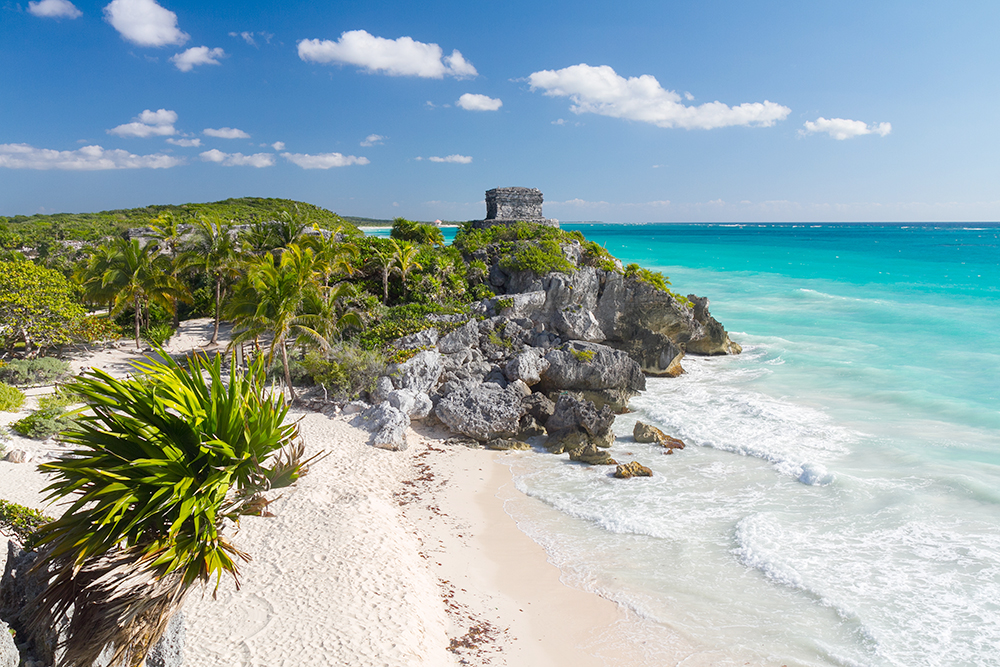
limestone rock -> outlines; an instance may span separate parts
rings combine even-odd
[[[497,438],[488,441],[486,444],[486,448],[492,450],[530,450],[532,446],[522,441],[511,439]]]
[[[676,377],[684,373],[681,363],[685,352],[667,336],[663,334],[645,331],[615,346],[625,352],[638,363],[644,374],[661,377]]]
[[[387,400],[377,405],[372,407],[357,416],[353,423],[358,426],[367,430],[372,434],[368,444],[373,446],[394,451],[404,451],[408,446],[406,431],[410,424],[410,417],[397,408],[392,406]]]
[[[571,461],[577,461],[591,465],[617,465],[617,463],[606,451],[599,449],[594,443],[588,443],[578,449],[570,450],[569,455]]]
[[[573,428],[566,428],[554,431],[551,431],[544,444],[545,448],[551,453],[558,455],[568,451],[578,450],[590,443],[590,437],[581,430]]]
[[[402,389],[400,390],[393,390],[386,398],[390,405],[398,409],[412,419],[417,420],[427,417],[434,406],[429,396],[423,392],[418,392],[408,389]]]
[[[709,299],[690,294],[686,297],[693,303],[693,314],[695,321],[702,325],[703,331],[701,336],[691,338],[686,345],[686,349],[691,353],[708,355],[739,354],[742,350],[741,346],[730,340],[724,328],[708,311]]]
[[[546,429],[551,433],[565,429],[576,429],[582,431],[588,435],[600,438],[611,433],[611,427],[614,422],[615,417],[608,405],[598,411],[592,402],[579,400],[564,393],[555,404],[553,415],[549,418],[545,424]]]
[[[577,341],[573,341],[559,348],[548,351],[545,356],[551,366],[542,374],[543,386],[548,389],[592,390],[615,389],[623,389],[637,392],[645,389],[645,378],[638,364],[623,352],[601,344]]]
[[[342,414],[346,415],[357,414],[361,413],[369,409],[371,405],[363,401],[352,401],[345,404],[342,410]]]
[[[394,348],[402,350],[405,349],[413,349],[434,347],[438,343],[439,337],[439,331],[435,328],[429,328],[413,334],[405,336],[395,340],[392,344]]]
[[[518,438],[524,439],[544,435],[548,432],[531,414],[526,414],[521,417],[519,424]]]
[[[444,354],[454,354],[468,349],[478,342],[479,329],[477,320],[473,319],[468,322],[464,325],[444,336],[437,343],[439,351]]]
[[[614,474],[615,477],[624,479],[641,476],[652,476],[652,472],[650,468],[644,466],[635,461],[633,461],[627,464],[618,464],[616,471]]]
[[[551,400],[542,393],[533,393],[523,399],[522,404],[525,413],[533,418],[540,424],[544,425],[553,414],[555,409],[555,402]]]
[[[0,620],[0,667],[18,667],[21,661],[20,653],[9,630],[9,626],[2,620]]]
[[[162,637],[151,649],[146,658],[145,667],[183,667],[183,653],[185,638],[184,611],[179,611],[172,616]]]
[[[494,438],[512,438],[518,433],[520,417],[523,413],[522,405],[524,384],[516,381],[505,388],[493,383],[474,384],[470,383],[459,383],[446,387],[449,391],[442,396],[435,409],[435,414],[451,431],[463,434],[481,441],[487,441]]]
[[[520,380],[530,387],[541,381],[541,374],[549,367],[550,363],[538,349],[530,348],[518,354],[508,361],[504,369],[504,373],[509,381]]]
[[[669,449],[684,449],[685,443],[679,439],[667,435],[657,428],[653,426],[637,421],[633,430],[633,436],[636,441],[642,443],[655,443]]]
[[[436,350],[426,350],[418,353],[412,358],[401,364],[393,364],[388,368],[389,374],[393,379],[393,384],[396,389],[411,389],[417,392],[430,393],[437,384],[443,370],[443,364],[442,355]]]
[[[375,386],[371,396],[372,401],[377,404],[387,399],[390,393],[396,390],[393,385],[392,378],[386,375],[381,375],[376,380]]]

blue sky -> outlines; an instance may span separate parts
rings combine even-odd
[[[195,2],[176,0],[47,0],[0,3],[0,215],[84,211],[251,196],[284,197],[308,201],[346,215],[461,220],[484,216],[483,191],[498,186],[538,187],[545,195],[545,214],[562,220],[649,221],[979,221],[1000,219],[1000,3],[994,2],[511,2]]]

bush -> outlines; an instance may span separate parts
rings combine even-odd
[[[307,353],[302,363],[315,384],[325,387],[331,399],[341,401],[357,399],[363,392],[370,392],[374,390],[376,379],[384,372],[386,360],[381,353],[365,350],[346,344],[333,346],[326,354],[315,350]]]
[[[65,386],[59,386],[54,393],[39,397],[38,402],[38,410],[64,410],[71,405],[83,402],[83,398],[67,389]]]
[[[156,347],[162,347],[166,342],[174,333],[173,327],[169,324],[165,323],[157,323],[145,328],[142,332],[142,337],[151,344]]]
[[[51,357],[39,357],[32,359],[15,359],[0,367],[0,381],[19,386],[34,386],[52,384],[68,376],[71,368],[67,362]]]
[[[19,409],[23,403],[25,396],[21,391],[14,387],[8,385],[4,383],[0,383],[0,412],[13,412]]]
[[[114,322],[115,321],[103,316],[86,316],[77,322],[71,334],[74,339],[88,343],[92,343],[116,340],[124,336],[123,328]]]
[[[442,335],[461,324],[429,323],[426,316],[433,314],[445,314],[468,313],[467,308],[444,306],[433,303],[422,304],[410,303],[386,308],[378,308],[373,312],[374,320],[365,330],[358,333],[353,340],[360,347],[366,350],[375,350],[384,349],[389,343],[398,338],[421,331],[434,325]]]
[[[35,530],[40,526],[53,520],[36,510],[0,499],[0,533],[8,536],[12,535],[18,539],[28,550],[33,546],[31,538]]]
[[[390,236],[395,239],[402,240],[418,244],[444,246],[444,237],[442,231],[434,225],[407,220],[401,217],[395,218]]]
[[[21,436],[39,440],[43,440],[53,436],[73,426],[74,420],[65,415],[62,408],[47,408],[38,410],[23,418],[11,424],[11,428]]]
[[[544,239],[539,241],[527,242],[520,242],[514,245],[512,252],[507,253],[502,257],[500,264],[503,268],[513,271],[531,271],[539,276],[555,271],[566,273],[572,273],[576,267],[563,255],[561,247],[557,241],[549,239]]]

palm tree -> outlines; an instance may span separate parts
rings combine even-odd
[[[51,478],[49,499],[70,505],[61,518],[44,525],[34,534],[40,555],[36,567],[51,573],[45,590],[23,614],[30,617],[29,632],[38,636],[62,625],[71,606],[74,610],[67,628],[63,665],[92,665],[106,647],[113,647],[112,664],[139,666],[195,583],[215,580],[217,589],[224,574],[231,575],[239,588],[239,562],[250,558],[227,539],[225,527],[248,515],[268,516],[266,492],[294,484],[317,458],[306,459],[296,423],[285,423],[287,408],[267,391],[265,366],[258,362],[244,375],[232,368],[224,383],[220,358],[191,357],[188,371],[164,354],[163,359],[135,365],[142,378],[119,380],[98,369],[87,371],[68,386],[90,405],[60,439],[75,448],[71,455],[40,466]]]
[[[320,271],[323,275],[323,284],[328,287],[332,276],[341,276],[347,278],[353,277],[358,271],[356,264],[359,255],[357,246],[352,243],[336,240],[342,228],[339,226],[332,230],[319,230],[319,234],[307,238],[304,243],[313,249],[320,267]]]
[[[136,347],[140,348],[140,326],[143,310],[150,303],[156,303],[171,313],[178,300],[190,301],[190,297],[184,285],[166,271],[166,258],[159,254],[157,243],[140,244],[138,239],[118,239],[109,250],[102,251],[96,265],[104,267],[101,277],[100,294],[113,294],[110,316],[115,317],[129,307],[134,308],[134,330]]]
[[[277,267],[270,257],[260,258],[249,266],[245,282],[240,288],[242,296],[238,303],[241,310],[235,313],[237,322],[242,328],[233,337],[229,348],[266,335],[272,336],[267,357],[272,362],[276,351],[280,352],[285,378],[291,401],[296,400],[291,378],[287,352],[287,341],[304,337],[315,342],[325,349],[329,347],[328,341],[317,331],[308,325],[309,317],[303,318],[300,311],[304,303],[318,289],[312,252],[293,243],[282,256]]]
[[[303,313],[298,320],[316,331],[328,342],[339,339],[343,331],[350,328],[359,329],[363,327],[363,322],[358,312],[348,305],[348,300],[358,293],[352,283],[342,282],[330,287],[315,291],[307,295],[303,304]]]
[[[392,254],[385,249],[374,249],[368,263],[379,269],[381,273],[382,284],[383,288],[383,305],[387,305],[388,301],[388,293],[389,277],[392,271],[394,261]]]
[[[406,286],[407,278],[412,271],[422,269],[422,265],[416,261],[416,257],[419,251],[417,247],[407,242],[403,241],[398,242],[394,239],[391,239],[392,255],[393,265],[392,272],[400,275],[402,283],[403,296],[405,300],[407,290]]]
[[[221,317],[221,306],[224,288],[227,281],[240,275],[242,268],[242,259],[231,233],[232,222],[215,215],[198,217],[194,225],[194,234],[181,262],[182,266],[203,271],[212,279],[214,290],[215,312],[213,333],[209,345],[217,344]]]
[[[153,236],[157,241],[160,248],[169,258],[171,262],[170,274],[176,278],[181,265],[180,258],[180,248],[183,231],[179,220],[172,212],[166,211],[152,221],[151,227],[153,231]],[[180,311],[175,302],[173,310],[173,320],[172,325],[175,330],[180,326]]]

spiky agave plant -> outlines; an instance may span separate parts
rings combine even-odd
[[[71,456],[39,467],[56,478],[46,489],[51,500],[74,499],[62,518],[41,527],[36,535],[41,557],[39,567],[49,567],[49,584],[38,599],[31,625],[40,628],[53,627],[73,607],[61,665],[90,666],[105,646],[114,646],[113,664],[140,665],[195,582],[215,582],[216,590],[224,573],[232,576],[239,587],[239,562],[251,558],[227,540],[222,529],[246,515],[268,515],[266,492],[293,484],[317,457],[306,460],[296,424],[285,423],[287,409],[281,395],[268,393],[262,359],[242,375],[232,368],[224,382],[220,358],[190,357],[186,369],[161,352],[162,359],[137,364],[138,376],[123,380],[94,369],[72,382],[69,388],[83,397],[90,407],[60,439],[76,447]]]

